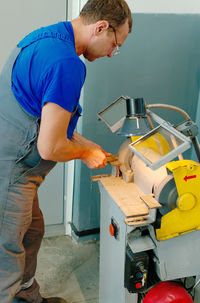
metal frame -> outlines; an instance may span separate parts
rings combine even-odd
[[[133,153],[137,155],[141,160],[145,162],[147,166],[154,170],[155,170],[159,168],[165,164],[169,162],[182,153],[191,147],[191,140],[187,137],[179,132],[167,122],[165,120],[165,122],[161,124],[148,133],[129,145],[129,147]],[[163,128],[179,139],[183,141],[183,143],[154,163],[151,162],[147,159],[139,152],[133,147],[139,142],[147,139],[157,132],[158,129],[159,131],[159,128]]]
[[[75,166],[75,161],[73,160],[66,163],[65,162],[65,167],[64,176],[65,174],[64,183],[64,218],[65,234],[68,235],[72,235],[71,224],[72,220],[73,206],[74,188]],[[67,0],[66,4],[67,4],[66,20],[71,20],[77,17],[82,7],[85,3],[85,0]],[[83,90],[80,99],[80,103],[83,103],[83,96],[84,92]],[[78,131],[81,133],[82,128],[81,124]]]
[[[116,132],[121,127],[126,116],[122,117],[119,121],[112,125],[109,124],[102,116],[107,110],[111,109],[114,105],[118,103],[124,99],[124,101],[126,101],[126,97],[122,95],[123,96],[121,96],[108,106],[103,110],[97,114],[98,119],[105,123],[106,126],[110,129],[112,133]]]

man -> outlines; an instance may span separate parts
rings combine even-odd
[[[39,303],[43,302],[60,303],[65,301],[60,298],[42,298],[39,292],[39,287],[34,277],[36,268],[38,250],[40,246],[44,231],[43,217],[38,205],[37,190],[47,174],[54,166],[56,162],[63,162],[75,159],[80,159],[90,168],[103,168],[107,163],[106,158],[108,154],[98,145],[84,138],[74,131],[81,109],[79,102],[80,92],[85,80],[86,70],[84,63],[78,58],[82,54],[89,62],[104,56],[111,57],[125,41],[132,26],[132,19],[130,10],[124,0],[89,0],[82,10],[79,17],[69,22],[62,22],[34,31],[23,39],[11,55],[2,72],[0,79],[0,133],[1,137],[0,146],[0,303],[24,303],[28,302]]]

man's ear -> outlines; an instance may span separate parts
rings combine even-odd
[[[109,26],[109,25],[108,21],[104,20],[101,20],[97,22],[95,26],[95,35],[97,35],[97,36],[101,34],[107,30]]]

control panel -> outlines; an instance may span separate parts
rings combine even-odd
[[[148,270],[149,262],[149,257],[147,253],[145,252],[133,253],[129,246],[128,248],[127,246],[126,254],[125,269],[125,282],[124,280],[125,288],[131,293],[135,293],[140,292],[146,289],[147,285]]]

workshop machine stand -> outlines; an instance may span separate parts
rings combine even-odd
[[[99,183],[101,194],[101,222],[100,245],[100,303],[108,303],[112,302],[119,303],[138,303],[138,297],[137,293],[131,293],[124,287],[125,279],[125,259],[127,247],[127,237],[130,232],[135,229],[135,225],[131,226],[127,225],[125,221],[131,221],[131,215],[138,214],[149,215],[149,218],[147,222],[151,223],[155,220],[156,210],[154,209],[160,205],[155,201],[149,201],[148,195],[144,195],[140,189],[133,183],[126,183],[119,177],[109,176],[100,179]],[[139,196],[143,196],[143,197],[149,205],[149,209],[140,199]],[[150,243],[150,248],[152,248],[152,244]],[[134,199],[135,203],[131,203]],[[137,282],[135,287],[138,287]]]
[[[153,226],[150,223],[155,220],[157,204],[144,205],[134,202],[134,194],[137,190],[137,195],[141,195],[140,189],[135,186],[134,183],[125,183],[121,178],[117,178],[113,176],[100,177],[99,184],[101,195],[101,216],[100,253],[100,298],[99,303],[139,303],[138,292],[129,292],[126,287],[126,281],[130,277],[126,277],[125,270],[127,247],[129,245],[137,251],[154,251],[155,255],[155,271],[159,274],[161,281],[167,281],[183,277],[195,275],[196,272],[200,272],[200,263],[199,259],[200,245],[200,232],[199,230],[184,234],[184,235],[160,242],[156,240]],[[149,226],[145,225],[150,234],[143,237],[138,236],[137,240],[132,235],[135,231],[139,230],[140,222],[132,226],[128,225],[133,219],[127,214],[135,212],[140,213],[144,213],[143,219],[149,211],[149,217],[145,224],[149,222]],[[195,296],[194,303],[200,303],[200,290],[199,283],[195,289]],[[138,282],[133,279],[130,283],[135,283],[134,288],[142,289],[141,280]],[[130,190],[133,190],[132,199],[127,201],[126,199],[130,194]],[[120,193],[121,189],[127,194],[124,198]],[[195,280],[198,281],[200,277],[198,275]],[[153,271],[146,274],[151,276]],[[120,199],[122,203],[120,206]]]
[[[174,106],[163,104],[154,104],[146,105],[143,98],[133,98],[121,96],[105,109],[98,114],[98,118],[104,122],[112,132],[125,137],[126,141],[121,146],[118,153],[118,158],[107,161],[113,166],[112,175],[105,175],[95,176],[92,181],[98,181],[101,194],[100,253],[100,303],[147,303],[152,302],[152,291],[166,283],[159,283],[165,280],[169,284],[181,289],[182,295],[176,302],[177,295],[169,301],[157,299],[155,303],[175,302],[188,303],[193,302],[188,293],[192,294],[195,303],[200,303],[200,193],[199,189],[200,171],[200,164],[191,160],[184,160],[181,154],[190,148],[192,143],[200,163],[200,149],[197,137],[198,128],[185,111]],[[179,113],[186,119],[176,127],[152,112],[149,108],[157,108],[170,109]],[[182,282],[194,280],[189,287]],[[178,157],[180,161],[173,161]],[[123,110],[126,103],[126,111]],[[182,283],[177,285],[177,281]],[[166,289],[162,293],[166,293]]]
[[[101,193],[101,203],[100,244],[100,298],[99,303],[109,303],[113,302],[118,303],[137,303],[138,295],[129,293],[125,287],[124,289],[124,282],[125,260],[127,235],[133,228],[129,227],[125,222],[126,216],[119,207],[113,200],[111,196],[107,193],[101,182],[99,182],[100,189]],[[110,235],[109,227],[113,218],[118,226],[118,234],[115,239],[115,237]],[[113,214],[115,214],[114,219]]]

